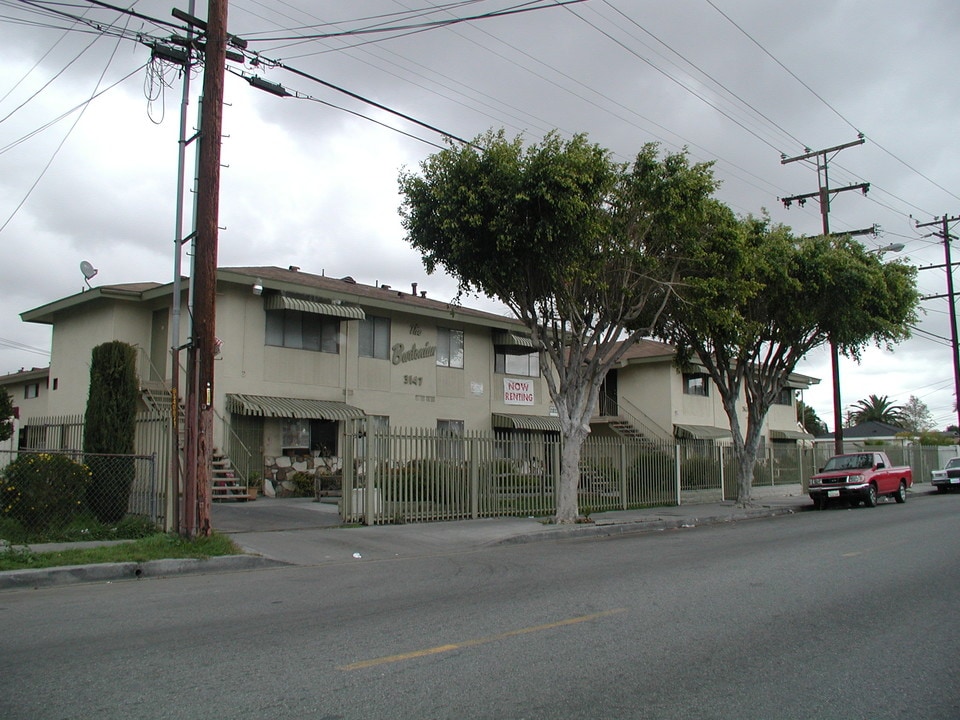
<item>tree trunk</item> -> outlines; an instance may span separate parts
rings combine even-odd
[[[558,524],[575,524],[579,516],[578,497],[578,490],[580,475],[580,470],[579,466],[582,447],[586,434],[575,432],[569,435],[565,433],[562,442],[559,483],[557,490],[557,508],[554,522]]]

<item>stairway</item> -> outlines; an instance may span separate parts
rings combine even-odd
[[[247,484],[232,465],[229,457],[215,453],[211,465],[211,500],[216,501],[244,501],[256,499],[256,489],[250,490]]]

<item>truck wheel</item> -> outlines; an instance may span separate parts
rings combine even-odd
[[[937,488],[938,493],[942,494],[946,494],[947,493],[949,488],[947,486],[943,485],[938,485]]]
[[[816,510],[820,511],[825,509],[827,505],[827,499],[824,495],[819,495],[812,498]]]
[[[905,481],[901,481],[897,492],[894,496],[897,503],[905,503],[906,499],[906,494],[907,490]]]
[[[868,487],[866,494],[864,498],[864,503],[866,507],[877,507],[877,490],[875,485],[871,483]]]

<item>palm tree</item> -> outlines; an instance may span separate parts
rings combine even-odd
[[[881,397],[872,394],[865,400],[861,400],[856,403],[852,412],[852,419],[858,424],[863,422],[874,421],[902,427],[904,422],[904,410],[902,406],[894,405],[886,395]]]

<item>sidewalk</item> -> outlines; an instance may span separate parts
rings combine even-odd
[[[248,555],[192,560],[161,560],[142,563],[120,563],[0,572],[0,589],[31,588],[82,582],[107,582],[163,577],[193,573],[213,573],[252,570],[285,565],[312,566],[341,563],[378,561],[463,552],[485,546],[650,532],[788,515],[813,506],[799,485],[754,488],[755,507],[740,510],[731,502],[724,502],[596,513],[591,522],[568,526],[544,524],[541,519],[513,517],[397,525],[337,527],[336,507],[308,501],[292,503],[274,499],[214,509],[214,527],[230,536]],[[63,546],[37,546],[34,550],[55,549]]]

